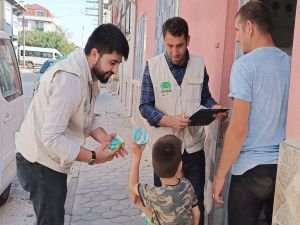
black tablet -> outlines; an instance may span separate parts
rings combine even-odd
[[[192,122],[188,125],[191,126],[204,126],[208,125],[216,119],[213,116],[213,115],[218,113],[225,112],[229,111],[229,109],[202,109],[204,108],[200,109],[191,115],[189,118],[191,121]]]

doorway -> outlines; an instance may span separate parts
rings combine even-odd
[[[272,13],[273,27],[273,39],[275,43],[275,45],[284,51],[291,56],[292,54],[293,42],[295,22],[297,0],[262,0],[260,1],[264,2],[271,12]]]
[[[277,47],[281,49],[289,55],[292,56],[293,42],[295,22],[296,12],[297,0],[259,0],[263,1],[270,11],[272,15],[273,27],[273,32],[272,34],[274,42]],[[238,44],[237,43],[236,52],[236,59],[243,55]],[[241,6],[250,0],[240,0],[240,6]]]

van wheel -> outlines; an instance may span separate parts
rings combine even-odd
[[[0,206],[2,206],[7,200],[8,199],[11,187],[11,184],[9,184],[9,185],[0,196]]]
[[[34,67],[33,63],[32,62],[28,62],[27,65],[28,69],[33,69]]]

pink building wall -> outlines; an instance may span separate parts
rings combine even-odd
[[[235,35],[234,28],[234,17],[238,4],[237,0],[226,1],[222,0],[217,0],[213,1],[209,0],[204,0],[200,1],[196,0],[190,0],[188,5],[185,1],[180,1],[179,12],[179,16],[180,16],[186,19],[189,25],[191,39],[189,49],[192,54],[201,54],[204,58],[205,62],[210,79],[209,86],[213,96],[217,101],[226,106],[229,107],[230,101],[228,97],[230,69],[234,60],[235,52],[235,44],[234,40]]]
[[[288,108],[287,131],[287,139],[300,139],[300,41],[299,43],[300,37],[300,3],[298,2],[297,6],[295,26],[294,37],[293,47],[292,64],[292,70],[290,86],[289,104]]]
[[[137,1],[136,10],[137,13],[136,22],[137,23],[140,17],[144,15],[146,15],[146,60],[154,56],[155,42],[155,34],[156,14],[156,4],[153,3],[157,1],[142,0],[138,0],[140,1]]]

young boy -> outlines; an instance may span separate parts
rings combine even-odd
[[[180,178],[182,167],[182,155],[181,151],[182,145],[182,141],[173,135],[165,135],[157,140],[153,147],[152,154],[152,161],[154,172],[159,176],[162,183],[162,187],[157,187],[146,184],[139,183],[139,167],[141,158],[145,145],[139,145],[133,142],[131,148],[133,155],[131,169],[129,179],[129,190],[134,196],[134,203],[143,211],[145,215],[151,219],[153,225],[199,225],[200,211],[197,203],[197,199],[192,186],[188,180],[184,178]]]

